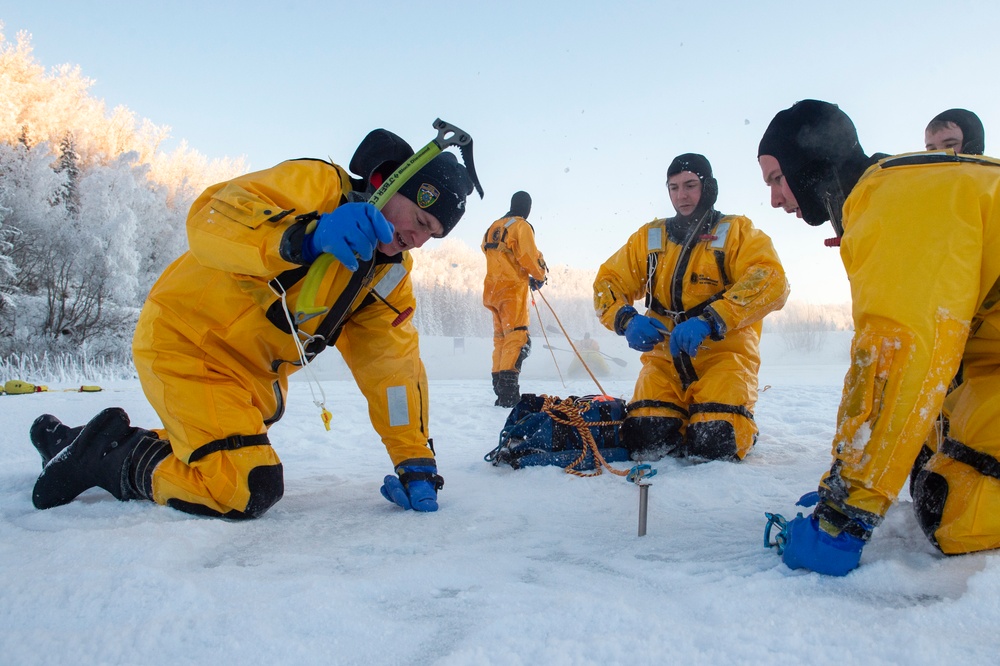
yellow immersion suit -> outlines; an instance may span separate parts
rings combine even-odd
[[[528,307],[529,276],[541,282],[546,278],[547,268],[542,255],[536,247],[533,228],[527,220],[518,216],[500,218],[492,224],[484,236],[482,247],[487,263],[486,277],[484,281],[483,304],[492,313],[494,347],[491,372],[520,371],[521,364],[530,349],[528,331],[529,318]]]
[[[680,322],[699,315],[710,320],[715,331],[695,357],[671,358],[668,339],[641,355],[642,365],[623,430],[626,445],[634,452],[665,446],[668,453],[711,458],[743,458],[755,443],[757,431],[752,415],[757,396],[761,319],[784,304],[790,290],[782,267],[769,237],[744,216],[725,216],[710,210],[711,216],[679,242],[668,237],[669,220],[657,219],[636,231],[622,248],[600,267],[594,285],[594,305],[602,324],[621,335],[621,309],[645,297],[649,316],[661,320],[669,331]]]
[[[306,269],[300,249],[307,222],[353,197],[350,178],[340,167],[318,160],[294,160],[208,188],[192,206],[187,222],[190,250],[173,262],[153,287],[139,319],[133,343],[134,359],[144,392],[162,420],[172,453],[156,467],[152,480],[153,500],[190,512],[235,517],[260,514],[280,498],[283,488],[280,461],[267,440],[268,427],[283,415],[288,376],[302,367],[280,294],[284,290],[287,309],[293,313]],[[382,438],[394,465],[406,459],[432,457],[427,434],[427,383],[411,318],[393,327],[397,314],[372,294],[373,290],[399,311],[414,307],[408,252],[395,257],[377,256],[352,273],[335,260],[323,279],[315,302],[332,307],[328,313],[305,321],[297,327],[308,358],[336,343],[368,402],[372,424]],[[334,411],[334,421],[354,416]]]
[[[950,420],[949,433],[917,476],[913,487],[914,507],[924,531],[944,553],[960,553],[1000,547],[1000,239],[1000,161],[949,154],[913,154],[887,158],[870,168],[856,185],[844,205],[841,255],[851,283],[855,332],[833,446],[834,463],[821,484],[820,495],[849,516],[876,526],[905,482],[915,458],[941,411]],[[963,383],[945,397],[961,361],[963,368]]]

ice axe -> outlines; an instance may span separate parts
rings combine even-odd
[[[482,198],[484,193],[475,170],[473,158],[473,141],[471,136],[459,128],[438,118],[434,120],[433,127],[438,131],[437,136],[398,167],[369,198],[368,202],[380,210],[389,199],[415,174],[446,148],[454,146],[458,147],[469,175],[478,194]],[[328,306],[316,305],[316,297],[319,287],[328,268],[335,259],[332,254],[322,253],[313,263],[307,273],[297,302],[294,317],[296,326],[314,317],[324,314],[329,310]],[[403,312],[397,312],[398,318],[392,325],[397,325],[413,311],[409,308]],[[314,231],[316,220],[307,225],[307,233]]]

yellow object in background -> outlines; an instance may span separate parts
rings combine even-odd
[[[8,394],[25,394],[45,391],[49,391],[47,386],[36,385],[19,380],[9,380],[4,385],[4,392]]]

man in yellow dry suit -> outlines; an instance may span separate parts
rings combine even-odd
[[[122,409],[106,409],[84,426],[70,429],[48,414],[37,419],[30,433],[45,465],[32,493],[35,506],[42,509],[65,504],[90,487],[100,486],[120,500],[146,499],[194,514],[235,519],[259,517],[283,496],[283,468],[267,433],[284,412],[288,377],[329,345],[337,346],[368,402],[371,421],[387,449],[397,475],[386,476],[381,493],[407,510],[436,511],[438,490],[442,485],[428,433],[428,390],[411,313],[415,305],[410,276],[410,250],[451,231],[461,217],[473,185],[469,172],[449,153],[441,153],[412,176],[379,210],[366,199],[414,152],[407,143],[387,130],[374,130],[359,147],[350,165],[357,179],[335,164],[315,159],[292,160],[209,187],[193,204],[187,222],[190,249],[171,264],[152,288],[139,319],[133,342],[134,360],[144,392],[163,422],[163,430],[136,429]],[[334,258],[316,291],[316,303],[330,307],[317,316],[302,315],[303,280],[312,263],[325,252]]]
[[[492,313],[494,350],[492,360],[492,375],[494,392],[497,396],[495,406],[514,407],[520,398],[519,375],[523,361],[530,355],[531,345],[529,334],[528,291],[538,289],[547,281],[547,268],[542,255],[536,247],[533,228],[527,220],[532,204],[529,193],[519,191],[512,196],[509,211],[490,226],[484,236],[482,247],[487,263],[486,276],[484,281],[483,304]]]
[[[815,226],[830,220],[839,238],[841,255],[851,284],[855,333],[832,449],[833,463],[815,491],[798,502],[806,507],[818,502],[811,515],[789,520],[778,543],[786,566],[842,576],[859,565],[862,549],[903,486],[920,449],[941,411],[950,423],[947,435],[917,474],[912,493],[916,518],[929,539],[946,555],[1000,548],[1000,376],[995,372],[1000,359],[1000,161],[947,151],[868,157],[861,148],[853,122],[836,105],[808,99],[776,114],[760,142],[758,159],[773,204]],[[961,362],[964,368],[963,383],[949,394],[947,389]]]
[[[668,194],[677,214],[671,218],[654,220],[633,233],[624,246],[600,267],[594,285],[594,305],[602,324],[627,339],[630,347],[643,352],[641,369],[622,429],[623,442],[634,460],[656,460],[666,455],[704,459],[741,460],[751,450],[758,432],[753,416],[757,395],[761,322],[765,315],[782,307],[790,290],[783,269],[770,239],[744,216],[719,214],[714,208],[719,188],[707,158],[690,152],[674,158],[667,171]],[[638,314],[632,302],[645,297],[646,314]]]
[[[982,122],[976,114],[966,109],[954,108],[939,113],[930,121],[925,129],[925,148],[929,151],[951,149],[958,153],[983,156],[985,148],[985,132]],[[939,441],[948,431],[948,421],[941,413],[931,432],[931,440],[921,450],[914,464],[910,485],[911,495],[917,475],[937,447]],[[952,382],[952,389],[962,382],[962,370],[960,365],[958,373]]]

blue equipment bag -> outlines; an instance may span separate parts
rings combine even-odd
[[[569,472],[596,469],[593,447],[584,433],[588,432],[600,456],[607,462],[629,461],[629,456],[620,439],[620,428],[625,415],[626,404],[622,399],[593,395],[580,397],[572,396],[565,399],[544,395],[524,394],[510,413],[499,437],[499,445],[483,458],[495,466],[504,463],[515,469],[528,466],[553,465],[564,467]]]

